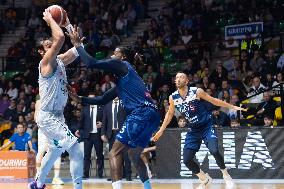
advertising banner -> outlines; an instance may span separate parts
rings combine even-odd
[[[229,168],[229,172],[233,178],[238,179],[284,179],[284,147],[282,144],[284,140],[284,128],[279,128],[261,128],[223,129],[216,129],[220,151],[224,157],[226,166]],[[187,129],[169,129],[164,132],[164,134],[157,143],[157,178],[196,178],[196,176],[189,171],[183,162],[183,148]],[[215,160],[203,142],[202,143],[201,148],[196,154],[196,161],[201,165],[201,169],[216,178],[222,178],[222,174],[217,165]]]

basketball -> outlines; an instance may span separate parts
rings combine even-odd
[[[51,14],[53,18],[59,26],[62,26],[66,21],[67,14],[65,10],[60,6],[56,5],[51,5],[53,6],[48,7],[48,9]]]

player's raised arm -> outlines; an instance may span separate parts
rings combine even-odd
[[[47,8],[43,14],[43,18],[50,27],[52,32],[52,38],[51,47],[48,46],[51,44],[42,44],[43,48],[47,47],[48,50],[45,53],[41,62],[41,72],[43,75],[47,75],[53,72],[54,67],[56,66],[56,62],[55,60],[63,44],[65,39],[64,34],[62,30],[52,17],[52,16]],[[43,41],[43,43],[51,43],[46,40],[47,41]]]
[[[67,65],[73,62],[79,55],[75,47],[74,47],[70,49],[69,50],[62,54],[58,55],[58,58],[61,59],[65,66],[66,65]],[[71,25],[68,17],[66,17],[66,21],[64,25],[61,26],[64,27],[65,27],[70,34],[73,30],[73,26]],[[83,41],[84,39],[85,38],[80,39]]]
[[[98,60],[88,54],[85,50],[82,44],[82,37],[80,37],[78,30],[80,29],[74,25],[74,30],[70,34],[66,34],[70,37],[72,43],[76,49],[84,64],[85,64],[90,68],[101,69],[107,71],[109,71],[119,76],[123,76],[127,74],[128,72],[127,66],[120,60],[118,59]],[[116,52],[117,51],[113,52],[116,53]]]
[[[233,105],[219,99],[213,97],[206,93],[203,89],[199,88],[198,88],[196,93],[197,97],[198,97],[211,103],[216,106],[219,106],[228,108],[240,111],[246,111],[246,109],[236,106]]]
[[[169,104],[170,102],[169,108],[165,116],[164,120],[160,129],[155,135],[153,138],[154,141],[157,141],[161,136],[168,125],[172,119],[173,115],[174,117],[175,108],[174,103],[171,95],[169,98]]]

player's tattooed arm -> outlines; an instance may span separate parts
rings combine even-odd
[[[205,100],[211,103],[216,106],[220,106],[223,107],[237,110],[242,111],[246,111],[246,109],[236,106],[235,106],[224,101],[213,97],[206,93],[203,89],[199,88],[198,88],[196,93],[198,98]]]
[[[160,129],[155,135],[153,138],[154,141],[157,141],[161,136],[168,125],[172,119],[173,115],[174,117],[175,108],[174,103],[171,95],[169,98],[169,103],[170,103],[168,111],[165,116],[164,120]]]

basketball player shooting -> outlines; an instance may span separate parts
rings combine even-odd
[[[39,88],[40,102],[39,109],[36,116],[36,120],[40,131],[44,134],[48,141],[48,150],[42,161],[36,181],[30,183],[28,187],[31,189],[43,189],[46,187],[44,183],[47,176],[54,163],[62,153],[66,150],[68,151],[70,159],[70,170],[74,185],[74,189],[82,189],[83,160],[83,156],[76,138],[71,132],[65,122],[63,113],[68,97],[68,91],[66,86],[67,80],[65,66],[74,61],[78,55],[76,49],[72,48],[65,53],[58,55],[59,52],[65,40],[64,34],[60,26],[66,27],[71,26],[66,15],[54,14],[55,11],[49,7],[43,14],[43,18],[51,29],[52,33],[52,38],[50,39],[41,41],[38,47],[38,51],[42,58],[39,64]],[[58,18],[58,15],[62,18],[66,17],[64,23],[62,20],[56,22],[53,18],[53,16]],[[63,9],[58,11],[62,14],[65,12]],[[53,12],[52,16],[50,12]]]
[[[176,74],[175,82],[177,89],[169,98],[169,102],[170,104],[169,109],[165,116],[163,123],[160,129],[153,138],[155,142],[161,137],[168,124],[169,124],[174,114],[175,108],[187,119],[190,129],[186,135],[185,144],[183,151],[184,163],[188,169],[198,176],[200,183],[197,189],[203,189],[210,183],[212,179],[209,175],[204,173],[200,168],[197,163],[193,160],[197,151],[199,150],[202,141],[203,139],[209,151],[214,157],[223,174],[223,177],[226,183],[226,188],[233,188],[234,184],[231,177],[227,171],[225,166],[224,159],[221,155],[218,148],[218,140],[215,132],[212,126],[211,113],[207,108],[206,101],[211,103],[216,106],[219,106],[229,108],[240,111],[246,111],[245,109],[230,104],[226,102],[212,97],[206,93],[205,93],[203,89],[189,86],[189,82],[186,74],[181,72]]]
[[[110,59],[98,61],[86,53],[81,43],[81,38],[79,37],[78,28],[75,27],[75,30],[69,35],[73,44],[76,48],[83,62],[90,68],[100,69],[114,73],[117,77],[116,87],[113,88],[107,91],[103,96],[91,98],[83,97],[80,101],[84,104],[104,104],[112,100],[118,96],[121,101],[128,116],[125,121],[122,128],[118,134],[109,155],[110,168],[111,168],[112,185],[114,189],[121,189],[122,187],[121,183],[122,175],[122,153],[124,150],[128,150],[129,156],[134,164],[145,189],[151,189],[151,187],[146,166],[140,157],[143,150],[148,144],[152,135],[152,133],[156,131],[160,122],[160,117],[159,112],[150,95],[143,81],[132,66],[127,60],[129,57],[126,49],[121,47],[116,48]],[[78,100],[77,94],[71,94],[74,98]],[[136,58],[140,57],[136,54]]]

